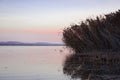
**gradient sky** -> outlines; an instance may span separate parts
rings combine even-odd
[[[86,18],[90,18],[95,16],[96,15],[104,14],[115,11],[119,9],[120,9],[120,0],[0,0],[0,41],[13,41],[32,42],[62,42],[61,37],[62,39],[61,33],[64,28],[69,26],[71,24],[78,23]]]

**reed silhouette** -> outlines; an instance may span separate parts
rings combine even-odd
[[[116,76],[117,75],[120,75],[120,67],[119,69],[120,63],[120,10],[117,11],[103,16],[98,16],[94,19],[87,19],[84,21],[80,21],[82,22],[78,25],[79,24],[72,25],[69,27],[63,30],[63,41],[67,47],[71,48],[74,52],[74,54],[67,56],[65,62],[64,60],[63,70],[64,74],[70,75],[73,78],[80,78],[83,80],[87,79],[90,80],[115,80]],[[109,77],[107,76],[107,79],[104,75],[109,75]],[[118,78],[120,76],[117,76],[117,77]],[[118,80],[120,80],[120,78],[119,79],[116,80]],[[111,76],[113,77],[110,77]]]
[[[71,25],[71,26],[63,30],[63,41],[65,44],[67,46],[73,49],[76,53],[87,52],[94,50],[102,50],[100,51],[112,50],[119,51],[120,49],[120,10],[116,11],[115,13],[111,13],[103,16],[97,17],[95,18],[97,19],[87,19],[84,21],[82,21],[80,25],[74,24],[76,25]]]

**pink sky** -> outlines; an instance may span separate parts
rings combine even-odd
[[[91,18],[97,15],[109,13],[117,10],[120,8],[120,4],[119,6],[120,1],[118,0],[76,0],[34,0],[0,0],[0,41],[12,41],[31,42],[51,42],[62,43],[62,30],[70,25],[74,23],[78,23],[77,24],[82,20],[84,20],[87,18]]]
[[[13,30],[0,30],[0,34],[1,32],[0,36],[2,37],[1,40],[4,41],[9,41],[7,40],[11,41],[15,41],[30,42],[53,42],[57,43],[60,42],[61,44],[62,40],[61,42],[62,34],[62,30],[52,29],[41,29],[43,30],[39,29],[31,29],[17,30],[11,29]]]

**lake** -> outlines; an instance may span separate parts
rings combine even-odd
[[[62,65],[64,61],[65,57],[65,56],[69,54],[69,51],[62,46],[0,46],[0,80],[70,80],[70,77],[63,74],[63,67]]]

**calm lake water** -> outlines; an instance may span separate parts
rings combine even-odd
[[[65,56],[69,54],[69,51],[62,46],[0,46],[0,80],[69,80],[71,79],[67,76],[63,74],[62,67],[63,61],[64,63]]]

